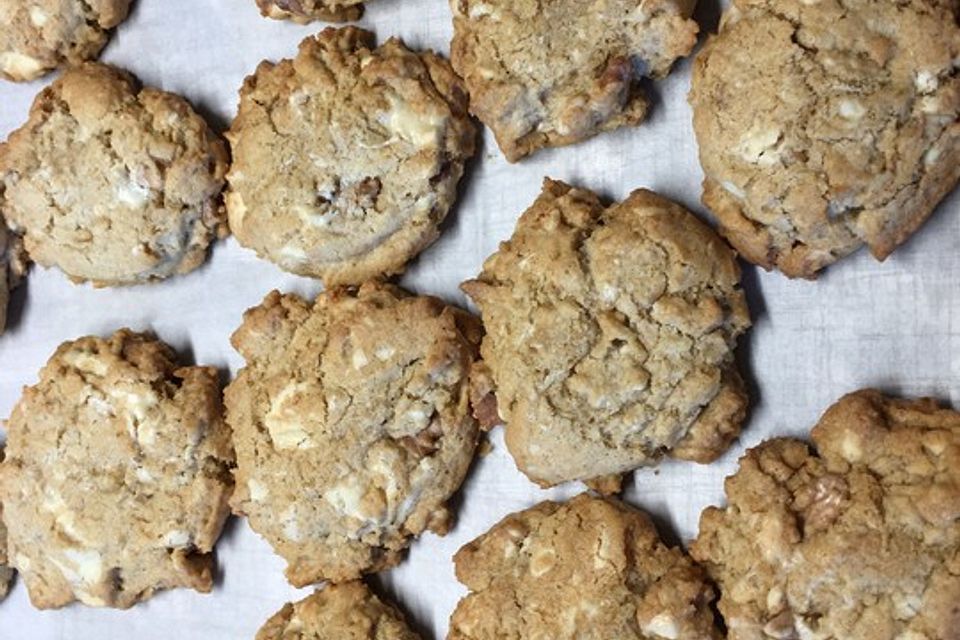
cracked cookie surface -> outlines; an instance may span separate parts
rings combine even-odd
[[[132,75],[101,63],[87,63],[69,70],[35,99],[27,123],[0,145],[0,211],[14,231],[22,235],[29,258],[44,266],[57,266],[74,281],[89,281],[99,286],[139,284],[189,272],[204,262],[210,241],[226,231],[220,196],[227,164],[226,146],[182,97],[151,88],[140,88]]]
[[[698,26],[690,17],[696,0],[450,0],[455,25],[450,57],[455,69],[464,79],[470,93],[470,111],[492,130],[502,151],[512,163],[542,148],[572,144],[601,132],[640,123],[646,116],[649,104],[638,83],[646,76],[665,77],[675,60],[690,53],[696,41]]]
[[[255,0],[263,16],[275,19],[282,19],[291,20],[300,24],[305,24],[318,20],[341,22],[357,20],[363,15],[363,0]]]
[[[247,313],[231,341],[247,362],[224,395],[238,457],[237,487],[232,504],[287,562],[286,576],[296,587],[325,580],[341,582],[396,565],[413,537],[428,529],[444,535],[452,519],[445,503],[459,487],[473,458],[479,428],[470,413],[468,375],[475,358],[480,329],[476,319],[431,297],[412,296],[391,284],[367,283],[357,290],[335,289],[321,294],[312,305],[297,296],[272,293]]]
[[[288,603],[259,630],[255,640],[340,640],[347,639],[386,640],[420,640],[420,636],[409,628],[402,614],[393,606],[381,600],[362,582],[357,581],[329,586],[296,603]]]
[[[127,608],[165,588],[188,587],[205,593],[212,589],[213,547],[227,516],[233,458],[229,432],[222,418],[220,391],[215,368],[178,366],[171,348],[149,337],[122,329],[106,339],[87,337],[62,344],[40,373],[39,383],[25,389],[9,420],[5,461],[0,466],[0,500],[7,529],[9,562],[18,571],[36,608],[57,608],[78,600],[88,605]]]
[[[665,546],[647,515],[618,501],[583,494],[566,503],[546,502],[504,518],[486,533],[461,549],[454,557],[457,579],[471,591],[458,605],[451,618],[448,640],[491,640],[501,638],[548,638],[556,640],[606,640],[610,638],[646,640],[717,640],[722,637],[715,626],[711,603],[715,597],[703,571],[679,549]]]
[[[821,269],[865,245],[882,260],[917,229],[960,180],[960,13],[957,3],[934,0],[814,0],[736,0],[723,18],[719,34],[710,40],[695,60],[690,100],[705,178],[703,201],[717,215],[723,235],[749,260],[768,269],[776,267],[790,277],[813,277]]]
[[[955,640],[960,638],[960,456],[960,413],[939,407],[934,400],[895,400],[870,389],[847,395],[827,411],[811,434],[816,451],[796,439],[774,439],[746,452],[738,472],[726,480],[727,507],[707,509],[701,517],[699,538],[691,546],[691,555],[705,566],[722,591],[719,606],[732,640],[793,639],[842,640]]]
[[[439,237],[439,227],[456,197],[456,188],[466,160],[474,153],[475,129],[467,114],[467,93],[447,62],[431,52],[412,52],[395,38],[375,49],[373,33],[350,27],[326,30],[301,42],[297,58],[275,64],[263,62],[241,89],[239,112],[227,136],[234,152],[226,201],[231,229],[241,244],[290,272],[323,279],[326,285],[359,284],[372,277],[401,273],[407,261]]]
[[[29,81],[40,77],[58,67],[77,64],[96,58],[109,39],[109,30],[120,24],[128,15],[131,0],[0,0],[0,76],[15,81]]]
[[[22,242],[19,237],[8,229],[2,215],[0,215],[0,334],[2,334],[6,326],[7,312],[11,290],[16,287],[26,267],[26,263],[22,248]]]
[[[483,361],[489,370],[500,416],[505,422],[507,446],[521,471],[543,487],[571,480],[594,480],[655,462],[662,454],[707,463],[720,455],[738,434],[748,400],[732,354],[737,338],[751,323],[734,254],[709,227],[678,205],[646,190],[636,191],[622,203],[604,207],[595,193],[546,179],[541,196],[521,217],[512,238],[486,261],[480,277],[461,286],[481,310],[486,332],[482,346]]]

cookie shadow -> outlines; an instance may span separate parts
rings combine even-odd
[[[401,594],[388,580],[384,579],[384,574],[374,574],[367,576],[365,581],[372,592],[385,603],[394,606],[402,615],[408,627],[425,640],[433,639],[434,635],[430,627],[423,623],[419,616],[413,615]]]
[[[7,308],[6,325],[5,331],[15,330],[19,327],[26,313],[29,302],[29,281],[28,274],[26,274],[15,289],[11,290]]]
[[[747,414],[742,425],[748,429],[751,417],[762,402],[762,393],[752,365],[754,360],[753,352],[758,326],[762,326],[766,321],[768,313],[763,297],[759,277],[759,267],[741,262],[741,287],[745,295],[752,323],[751,328],[739,338],[735,354],[736,367],[744,383],[748,397],[747,402]]]
[[[221,555],[218,549],[222,547],[225,543],[234,543],[238,537],[240,529],[242,525],[241,518],[231,513],[227,518],[221,531],[220,535],[212,552],[213,556],[213,581],[214,589],[218,590],[223,587],[228,570],[221,559]]]
[[[719,27],[720,19],[722,15],[722,8],[720,0],[699,0],[694,9],[692,17],[698,24],[700,28],[698,39],[698,43],[694,51],[694,55],[705,42],[708,36],[716,33]]]

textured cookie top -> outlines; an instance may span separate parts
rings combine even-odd
[[[88,605],[126,608],[164,588],[189,587],[204,592],[211,590],[212,549],[228,512],[227,500],[233,483],[229,472],[233,459],[229,433],[223,421],[216,369],[205,367],[178,367],[168,346],[146,336],[122,330],[107,339],[87,337],[62,344],[41,372],[39,383],[25,389],[8,422],[7,458],[0,466],[0,500],[8,533],[9,562],[18,570],[37,608],[61,607],[77,599]]]
[[[259,630],[255,640],[420,640],[420,636],[408,627],[401,613],[394,607],[380,600],[361,582],[350,582],[338,585],[331,585],[296,603],[288,603]]]
[[[470,110],[492,130],[503,153],[511,163],[541,148],[574,143],[604,131],[641,122],[649,106],[638,84],[644,76],[663,77],[677,58],[687,55],[695,44],[698,25],[689,18],[696,0],[450,0],[454,18],[454,35],[451,47],[452,63],[470,91]]]
[[[458,579],[472,592],[459,603],[451,618],[448,640],[490,640],[504,638],[549,638],[553,640],[664,640],[707,640],[720,638],[710,605],[714,595],[703,573],[680,549],[666,547],[646,515],[621,503],[583,494],[566,503],[546,502],[504,518],[487,533],[462,548],[454,558]]]
[[[18,283],[26,267],[25,255],[23,255],[22,240],[8,229],[1,214],[0,216],[0,334],[6,326],[7,310],[10,292]]]
[[[325,284],[358,284],[373,276],[401,272],[406,262],[439,236],[438,226],[454,200],[465,160],[474,153],[475,130],[466,113],[466,92],[447,62],[431,52],[414,53],[394,38],[375,50],[373,33],[350,27],[326,30],[301,42],[297,58],[274,64],[263,62],[240,91],[239,112],[227,136],[234,150],[227,204],[231,229],[241,243],[290,272],[324,279]]]
[[[191,271],[203,262],[211,239],[226,230],[219,198],[228,159],[225,145],[182,97],[150,88],[139,88],[134,78],[121,70],[97,63],[88,63],[71,69],[36,97],[27,123],[0,145],[0,210],[13,230],[23,234],[29,257],[45,266],[57,266],[76,281],[88,280],[98,285],[137,284]]]
[[[229,424],[233,427],[238,460],[233,508],[288,561],[286,576],[297,587],[327,579],[338,583],[395,565],[412,537],[428,529],[443,534],[448,529],[450,517],[444,504],[460,485],[472,459],[479,432],[468,406],[468,373],[475,358],[480,329],[475,319],[431,297],[414,297],[391,285],[368,283],[356,291],[341,289],[322,293],[312,305],[295,296],[270,293],[261,305],[248,311],[231,341],[248,362],[225,393]]]
[[[739,431],[747,400],[733,361],[734,341],[750,325],[746,302],[739,285],[740,272],[732,252],[712,230],[683,208],[647,190],[635,191],[625,202],[605,207],[594,193],[547,179],[541,196],[521,217],[511,240],[486,261],[479,278],[462,286],[480,308],[487,333],[482,344],[483,359],[491,372],[501,416],[506,424],[506,442],[521,471],[543,486],[618,473],[655,461],[662,453],[707,463],[722,453]]]
[[[960,637],[960,453],[960,413],[939,408],[933,400],[894,400],[874,391],[863,391],[846,396],[828,410],[811,434],[818,454],[801,441],[776,438],[750,450],[741,460],[739,472],[726,480],[727,508],[708,508],[701,517],[699,538],[692,545],[691,554],[704,564],[723,592],[719,605],[732,639],[955,640]]]
[[[958,3],[940,0],[736,0],[724,18],[719,35],[710,41],[695,62],[690,100],[705,174],[704,201],[718,217],[724,234],[746,258],[769,269],[775,266],[791,277],[813,277],[817,271],[865,244],[882,260],[917,229],[960,178],[960,35]]]
[[[0,0],[0,76],[16,81],[28,81],[39,77],[60,66],[67,64],[75,65],[96,57],[108,40],[108,30],[116,26],[127,17],[131,0]]]
[[[288,19],[303,25],[316,20],[320,20],[340,22],[356,20],[362,16],[363,12],[362,0],[256,0],[258,6],[264,16],[276,19]]]

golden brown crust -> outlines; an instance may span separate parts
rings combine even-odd
[[[27,123],[0,145],[0,210],[11,228],[22,237],[30,259],[45,266],[57,266],[75,281],[90,281],[100,286],[138,284],[189,272],[204,262],[210,242],[227,231],[220,198],[228,161],[226,145],[182,97],[140,85],[133,76],[117,68],[98,63],[86,63],[70,69],[36,97]]]
[[[265,17],[290,20],[300,24],[306,24],[320,20],[334,22],[345,22],[359,20],[365,10],[362,0],[255,0],[261,12]]]
[[[227,516],[233,458],[229,432],[222,419],[220,391],[215,368],[178,366],[171,348],[147,336],[121,329],[108,339],[88,337],[62,344],[41,372],[39,383],[25,389],[9,420],[6,459],[0,466],[0,500],[7,529],[9,561],[19,572],[35,607],[55,609],[77,600],[89,605],[127,608],[165,588],[189,587],[205,593],[212,589],[213,548]]]
[[[296,59],[261,64],[241,89],[239,111],[227,135],[234,153],[226,199],[231,228],[240,243],[289,271],[323,279],[326,285],[359,284],[370,278],[402,272],[407,262],[439,236],[439,227],[453,203],[466,160],[474,153],[476,130],[467,113],[467,92],[446,61],[432,52],[412,52],[395,38],[376,48],[374,33],[351,27],[327,30],[302,42]]]
[[[727,508],[709,508],[702,514],[699,536],[690,549],[694,558],[703,563],[721,589],[720,607],[732,640],[783,638],[954,640],[960,637],[960,523],[960,413],[942,408],[930,399],[900,401],[867,389],[844,397],[827,411],[812,432],[816,454],[803,442],[790,439],[772,439],[751,450],[741,459],[739,472],[726,480]]]
[[[722,21],[719,34],[710,40],[695,60],[690,97],[705,179],[703,201],[717,216],[722,232],[746,258],[768,269],[776,267],[789,276],[811,278],[823,268],[864,245],[881,261],[907,239],[960,180],[960,30],[957,3],[921,0],[893,3],[882,0],[736,0]]]
[[[703,572],[681,550],[664,545],[646,515],[618,501],[583,494],[566,503],[546,502],[506,517],[485,534],[463,547],[454,558],[457,577],[471,592],[458,605],[451,617],[448,640],[491,640],[505,638],[549,638],[559,640],[663,640],[708,640],[721,638],[710,607],[714,594]]]
[[[236,512],[247,516],[252,528],[265,537],[288,563],[287,578],[297,587],[327,579],[338,583],[396,565],[413,537],[428,529],[442,535],[449,529],[451,516],[445,503],[459,487],[472,460],[479,432],[469,408],[468,374],[477,355],[478,321],[432,297],[413,296],[394,286],[372,282],[357,289],[334,289],[321,294],[313,304],[291,295],[269,294],[261,305],[248,311],[231,341],[248,362],[224,393],[238,455],[237,488],[232,504]]]
[[[723,453],[738,433],[747,405],[745,389],[736,371],[732,352],[737,338],[750,324],[735,255],[712,230],[681,207],[647,190],[635,191],[625,202],[605,207],[594,193],[547,179],[541,196],[520,218],[514,236],[487,260],[479,277],[461,286],[481,309],[487,333],[481,346],[485,364],[495,385],[497,414],[506,422],[506,444],[521,470],[544,487],[570,480],[595,480],[595,486],[607,490],[611,485],[602,478],[655,462],[663,453],[706,463]]]

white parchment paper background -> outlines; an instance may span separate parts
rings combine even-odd
[[[722,478],[732,472],[742,449],[774,434],[804,434],[828,405],[846,391],[869,385],[904,394],[931,394],[960,407],[960,200],[955,193],[909,243],[882,265],[863,252],[828,270],[817,282],[792,281],[748,267],[744,271],[755,327],[740,347],[755,403],[739,445],[711,467],[676,463],[638,472],[626,491],[626,500],[652,513],[667,540],[686,541],[695,536],[700,510],[722,500]],[[689,81],[688,61],[655,87],[655,106],[650,120],[639,128],[608,134],[581,145],[542,153],[518,165],[507,165],[489,135],[462,184],[462,195],[441,239],[412,264],[401,284],[464,305],[457,284],[477,273],[484,258],[511,234],[517,216],[537,195],[544,175],[573,182],[619,200],[639,186],[652,188],[705,215],[699,202],[701,177],[686,98]],[[59,343],[86,334],[107,334],[122,326],[153,331],[195,361],[235,372],[242,362],[227,340],[244,312],[273,288],[312,296],[319,288],[315,282],[287,275],[228,240],[215,246],[210,263],[193,274],[154,286],[101,290],[71,285],[61,273],[35,268],[14,298],[10,330],[0,338],[0,417],[8,416],[24,385],[35,383],[36,373]],[[261,19],[252,0],[136,0],[132,18],[120,27],[103,58],[132,70],[146,83],[186,95],[221,129],[233,118],[238,87],[260,60],[293,56],[299,41],[323,26],[300,26]],[[231,520],[218,547],[219,580],[211,596],[182,590],[164,593],[126,612],[96,610],[78,606],[42,613],[31,608],[22,583],[0,607],[0,640],[90,639],[211,640],[252,638],[259,626],[286,601],[309,594],[289,587],[282,576],[283,563],[243,521]],[[542,492],[517,472],[496,432],[493,453],[478,461],[458,499],[458,526],[445,538],[423,535],[402,565],[373,579],[376,586],[402,606],[427,638],[444,638],[450,613],[464,591],[454,578],[451,554],[509,512],[580,491],[576,485]],[[398,34],[411,46],[448,51],[452,25],[446,0],[373,0],[362,23],[383,39]],[[25,120],[31,100],[47,80],[27,85],[0,82],[0,135],[5,136]],[[716,24],[717,6],[700,6],[698,16],[709,30]]]

